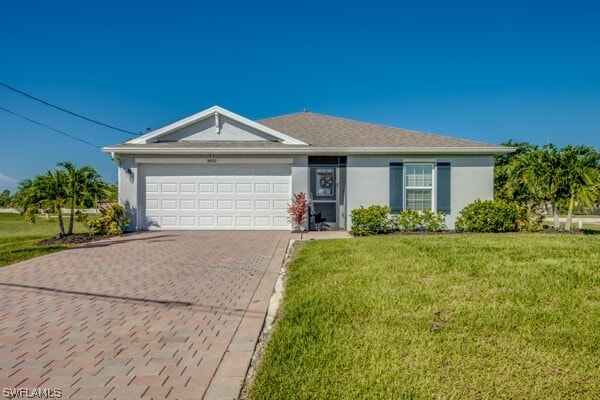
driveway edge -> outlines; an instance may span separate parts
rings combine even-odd
[[[234,399],[240,396],[254,354],[265,324],[265,320],[270,307],[271,297],[285,261],[290,241],[288,235],[281,235],[269,264],[265,271],[245,313],[208,387],[204,398],[205,400]]]

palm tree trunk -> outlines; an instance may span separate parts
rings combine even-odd
[[[65,231],[63,217],[61,205],[60,204],[56,207],[57,209],[57,210],[59,225],[61,235],[65,235]]]
[[[73,232],[74,216],[75,202],[76,200],[74,196],[71,200],[71,212],[70,217],[68,230],[67,234],[71,236]]]
[[[571,229],[572,219],[574,208],[574,202],[575,196],[571,195],[569,202],[568,212],[566,221],[565,226],[565,230],[570,231]]]
[[[558,212],[556,203],[552,203],[551,206],[552,211],[553,215],[554,223],[554,227],[557,231],[560,227]]]

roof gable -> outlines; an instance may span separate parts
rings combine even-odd
[[[217,106],[210,108],[156,130],[127,142],[131,144],[144,144],[160,142],[178,142],[182,141],[211,142],[219,141],[228,142],[244,142],[261,141],[278,142],[286,144],[305,145],[305,143],[290,136]]]

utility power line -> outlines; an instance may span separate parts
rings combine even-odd
[[[85,120],[105,127],[125,133],[129,135],[142,135],[142,134],[123,129],[92,119],[50,103],[42,99],[33,96],[27,93],[15,88],[8,85],[0,81],[0,85],[12,91],[44,104],[48,106]]]
[[[100,150],[101,147],[97,145],[60,130],[54,128],[42,123],[12,111],[0,106],[0,110],[4,111],[8,113],[33,123],[46,128],[60,134],[88,145]]]

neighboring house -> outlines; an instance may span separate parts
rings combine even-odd
[[[122,144],[103,148],[118,163],[119,201],[128,209],[131,219],[130,229],[290,230],[287,211],[293,193],[306,192],[312,200],[312,213],[321,224],[331,229],[351,229],[350,211],[362,205],[390,205],[393,211],[405,209],[443,211],[448,225],[452,229],[457,214],[463,207],[477,199],[493,199],[493,155],[511,152],[510,148],[306,112],[253,121],[216,106]]]

